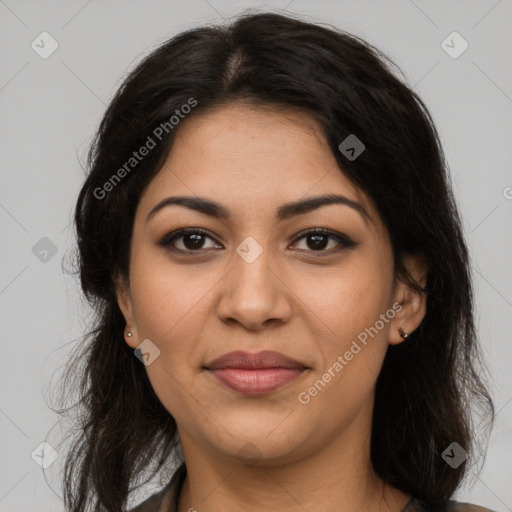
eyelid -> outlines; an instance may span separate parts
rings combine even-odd
[[[328,255],[341,250],[354,247],[358,244],[345,234],[325,228],[318,227],[316,228],[308,228],[298,233],[293,239],[292,244],[296,243],[303,238],[305,238],[309,235],[321,234],[337,241],[342,248],[316,251],[312,250],[304,250],[302,251],[320,255]],[[187,228],[181,228],[169,233],[162,238],[158,244],[164,248],[182,254],[192,254],[197,253],[199,256],[205,249],[191,250],[184,250],[173,247],[172,243],[176,240],[188,234],[199,234],[211,239],[217,244],[219,243],[208,231],[203,228],[198,228],[191,227]]]

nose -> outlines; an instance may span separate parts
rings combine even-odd
[[[233,258],[233,266],[231,270],[222,281],[221,293],[222,295],[218,307],[218,315],[221,320],[228,323],[239,323],[249,330],[257,331],[263,329],[271,323],[281,324],[287,322],[290,318],[292,311],[291,297],[293,294],[275,260],[271,258],[270,250],[266,249],[251,262],[251,258],[246,259],[237,253]]]

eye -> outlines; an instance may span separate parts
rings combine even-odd
[[[358,245],[345,235],[322,228],[316,228],[302,233],[299,237],[295,239],[295,244],[302,239],[306,239],[306,249],[297,249],[302,251],[313,252],[326,253],[330,254],[337,251]],[[205,249],[204,240],[209,239],[214,242],[216,241],[210,236],[206,230],[199,228],[182,228],[167,235],[158,243],[161,246],[177,252],[186,253],[199,252],[203,249]],[[329,238],[336,242],[335,246],[325,251]],[[222,248],[222,246],[213,244],[210,248],[214,247]]]
[[[204,238],[208,238],[213,241],[206,230],[199,228],[187,228],[178,230],[167,235],[158,244],[167,248],[171,245],[171,249],[181,252],[198,252],[198,250],[203,249]],[[175,242],[182,239],[181,243],[182,247],[176,247]]]
[[[306,240],[306,251],[311,252],[330,253],[339,251],[343,248],[347,248],[355,246],[355,242],[345,235],[322,228],[315,228],[304,233],[295,240],[298,241],[304,239]],[[324,250],[328,244],[329,238],[337,243],[329,250]]]

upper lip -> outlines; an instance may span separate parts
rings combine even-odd
[[[280,353],[273,351],[264,351],[257,353],[250,353],[242,351],[233,351],[223,355],[206,364],[205,367],[209,370],[226,368],[249,369],[281,368],[296,369],[304,369],[307,367],[295,360]]]

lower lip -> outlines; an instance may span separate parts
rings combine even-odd
[[[279,368],[253,369],[249,370],[236,368],[223,368],[223,369],[208,370],[220,383],[233,390],[246,395],[258,395],[268,393],[277,389],[290,382],[302,374],[304,370],[297,369]]]

